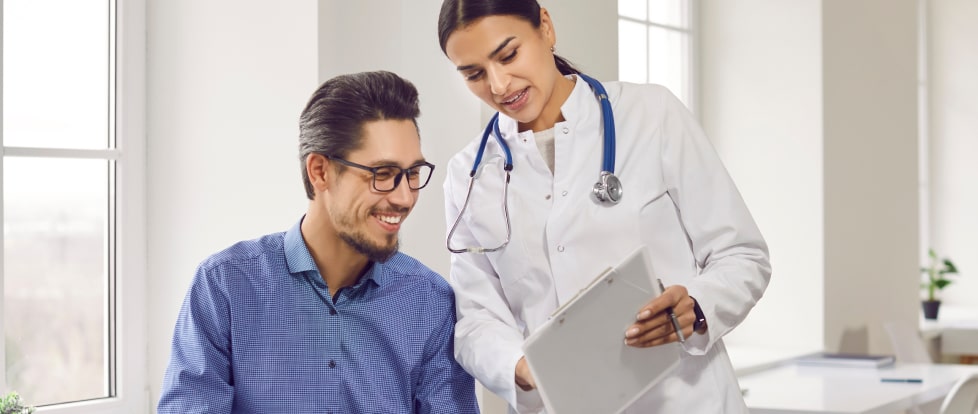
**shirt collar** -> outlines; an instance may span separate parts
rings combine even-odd
[[[308,249],[301,232],[301,224],[304,216],[284,234],[284,247],[288,269],[293,276],[300,276],[307,272],[312,272],[316,283],[326,285]],[[369,281],[378,286],[383,286],[391,279],[385,263],[373,263],[372,267],[350,288],[357,291]]]

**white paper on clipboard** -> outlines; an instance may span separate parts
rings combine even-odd
[[[610,268],[600,275],[586,288],[560,308],[523,343],[523,352],[549,414],[597,413],[620,413],[678,367],[681,349],[677,342],[648,348],[635,348],[624,344],[624,332],[634,321],[638,310],[661,292],[652,273],[645,249],[642,245],[614,267]]]

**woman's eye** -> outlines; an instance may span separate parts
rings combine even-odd
[[[465,75],[465,79],[468,81],[475,81],[481,78],[483,74],[483,71],[479,71],[468,74]]]
[[[502,62],[507,63],[513,60],[517,55],[517,49],[514,49],[511,53],[505,56],[501,59]]]

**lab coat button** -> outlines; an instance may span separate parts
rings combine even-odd
[[[548,200],[552,199],[551,198],[551,196],[552,195],[549,194],[545,195],[545,199]]]
[[[562,194],[562,196],[566,196],[568,195],[568,191],[563,191]]]
[[[563,245],[559,245],[558,244],[557,249],[559,252],[563,252],[565,250]]]
[[[564,127],[562,130],[562,133],[566,135],[567,134],[568,134],[570,130],[569,129],[568,127]]]

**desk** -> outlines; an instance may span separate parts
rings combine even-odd
[[[958,306],[951,306],[943,305],[940,310],[938,320],[926,320],[921,317],[920,328],[924,340],[933,340],[939,338],[940,344],[939,350],[942,355],[954,355],[971,356],[978,355],[978,307]]]
[[[896,364],[878,369],[822,366],[802,366],[789,362],[777,367],[739,377],[740,388],[746,389],[745,400],[752,414],[822,413],[833,414],[891,414],[926,402],[942,399],[957,380],[973,372],[978,372],[978,366],[946,364]],[[879,380],[884,377],[893,378],[921,378],[923,383],[884,383]]]
[[[795,348],[744,346],[724,344],[735,371],[737,378],[758,372],[770,369],[784,364],[788,361],[804,355],[808,355],[822,350],[822,348],[811,347],[807,348],[796,347]]]

